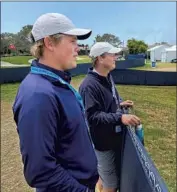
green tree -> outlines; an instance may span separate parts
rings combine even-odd
[[[142,53],[146,53],[147,49],[148,49],[148,45],[143,41],[141,40],[137,40],[133,38],[131,40],[130,38],[127,42],[127,46],[129,51],[129,54],[135,54]]]
[[[31,43],[30,42],[28,38],[30,33],[32,29],[32,25],[27,25],[23,27],[22,28],[17,34],[9,33],[6,32],[1,34],[1,54],[5,54],[11,52],[9,49],[9,45],[12,44],[14,44],[16,48],[16,53],[24,53],[24,52],[29,54],[30,50]]]
[[[120,39],[118,39],[120,38],[112,34],[104,33],[106,34],[100,35],[98,34],[95,38],[94,43],[99,42],[107,42],[111,44],[116,47],[118,47],[121,43]]]
[[[16,35],[15,42],[16,47],[18,51],[23,52],[29,53],[30,51],[31,44],[29,40],[28,41],[29,35],[32,29],[32,25],[27,25],[23,27],[22,28]]]
[[[1,36],[1,53],[2,55],[6,54],[10,52],[9,47],[10,44],[15,44],[15,37],[16,35],[12,33],[10,33],[4,32],[6,33],[2,33]]]
[[[85,54],[88,55],[88,51],[89,47],[87,43],[85,46]]]

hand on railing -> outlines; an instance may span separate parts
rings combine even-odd
[[[130,107],[123,107],[123,111],[125,115],[128,114],[126,115],[130,115],[129,113],[133,114],[132,115],[129,120],[129,123],[128,124],[124,124],[130,127],[134,127],[133,128],[135,132],[135,133],[140,140],[143,145],[144,145],[144,130],[139,118],[136,116],[134,110],[132,106],[130,111]],[[136,125],[135,123],[136,120]]]
[[[120,106],[124,108],[125,107],[129,108],[127,107],[133,107],[134,104],[133,101],[129,100],[125,100],[127,101],[122,101],[120,104]]]
[[[136,126],[140,125],[140,119],[135,115],[127,114],[123,114],[121,120],[124,125],[132,126]]]

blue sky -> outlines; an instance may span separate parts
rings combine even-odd
[[[128,39],[133,37],[139,39],[143,40],[149,44],[156,42],[166,41],[172,44],[176,44],[176,2],[1,2],[1,32],[10,32],[15,33],[19,31],[25,25],[29,24],[33,24],[37,18],[42,14],[49,12],[55,12],[64,14],[70,18],[77,27],[90,28],[93,30],[92,36],[87,40],[83,41],[83,43],[93,44],[94,37],[98,34],[111,33],[119,37],[121,40],[126,42]]]

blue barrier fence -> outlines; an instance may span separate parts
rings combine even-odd
[[[177,72],[152,71],[134,70],[122,69],[124,70],[118,69],[120,70],[116,69],[115,70],[111,72],[111,73],[116,84],[135,85],[140,85],[159,86],[173,86],[177,85]]]
[[[168,191],[167,187],[164,181],[161,177],[158,171],[146,150],[134,132],[133,128],[128,128],[126,131],[125,138],[123,154],[122,164],[121,179],[120,188],[120,192],[168,192]]]
[[[8,67],[10,68],[2,68],[0,69],[1,75],[0,83],[6,83],[19,82],[23,80],[28,73],[30,69],[30,67],[10,67],[12,68]],[[117,61],[116,64],[116,69],[124,69],[132,67],[137,67],[142,66],[145,64],[145,60],[143,59],[133,59],[135,60],[127,61],[129,60]],[[91,63],[83,63],[85,64],[80,64],[76,66],[78,67],[69,71],[70,72],[72,76],[76,76],[81,74],[85,74],[87,73],[89,68],[92,66]]]
[[[131,59],[144,59],[146,55],[144,54],[130,54],[126,56],[126,60],[127,58],[128,60]]]
[[[143,58],[134,59],[136,58],[129,60],[121,60],[116,62],[116,69],[125,69],[135,67],[140,67],[145,65],[145,59]]]
[[[147,85],[156,86],[160,85],[164,86],[168,86],[172,85],[173,86],[177,85],[177,73],[175,72],[168,72],[150,71],[134,70],[126,69],[122,69],[122,67],[126,68],[132,66],[139,65],[143,65],[143,60],[139,60],[139,64],[136,60],[131,60],[131,65],[127,60],[125,61],[121,61],[117,62],[116,67],[116,69],[111,72],[111,73],[116,84],[138,85]],[[29,72],[30,71],[30,67],[21,67],[17,68],[1,68],[0,73],[1,71],[0,79],[0,83],[6,83],[21,82],[26,76]],[[87,63],[88,64],[81,64],[77,66],[77,68],[70,70],[70,72],[72,76],[76,76],[82,74],[86,74],[88,71],[89,67],[91,67],[91,64]]]

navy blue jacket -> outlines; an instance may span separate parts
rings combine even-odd
[[[94,150],[87,129],[83,114],[79,105],[72,91],[54,78],[42,75],[37,75],[29,73],[20,86],[13,106],[14,118],[16,123],[20,141],[20,146],[24,168],[24,175],[27,182],[31,187],[37,188],[37,192],[85,192],[87,188],[94,188],[98,179],[97,166],[97,162]],[[71,79],[68,74],[51,68],[41,64],[35,60],[32,65],[47,69],[55,73],[69,83]]]
[[[121,108],[117,112],[117,108],[115,100],[113,97],[111,86],[110,78],[110,74],[106,77],[101,76],[90,69],[86,77],[81,84],[79,88],[79,91],[83,99],[85,107],[87,117],[93,142],[95,146],[96,149],[101,151],[115,149],[113,148],[117,145],[117,141],[120,140],[122,133],[116,133],[115,130],[116,125],[123,126],[121,122],[121,119],[123,112]],[[119,97],[119,96],[117,91],[116,90],[116,94],[119,101],[123,100]]]

